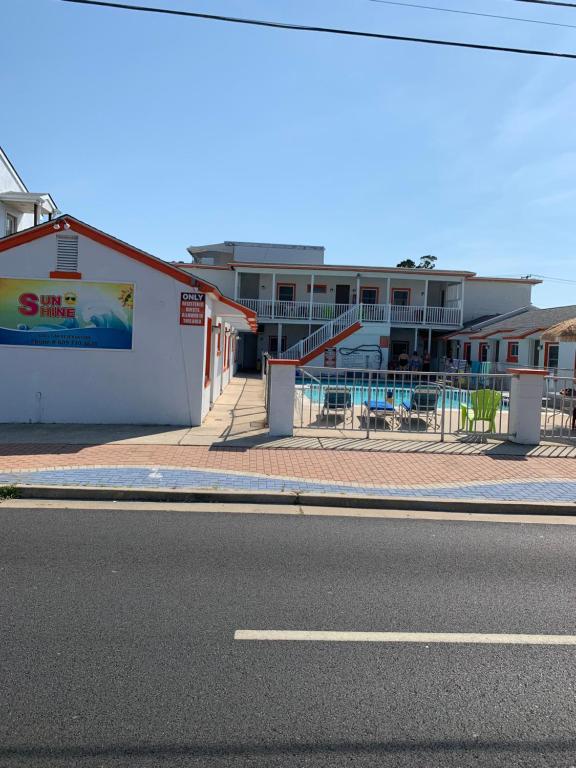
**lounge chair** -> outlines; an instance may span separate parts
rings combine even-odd
[[[461,429],[468,431],[476,431],[475,426],[476,422],[489,422],[489,429],[484,431],[496,432],[496,416],[500,407],[502,399],[501,393],[497,391],[486,389],[479,390],[470,392],[469,397],[470,401],[469,405],[461,404]]]
[[[423,385],[414,387],[410,398],[402,401],[401,406],[404,414],[409,418],[418,418],[423,417],[426,421],[426,426],[429,426],[433,420],[435,430],[439,421],[437,412],[439,399],[441,395],[441,388],[436,385]]]
[[[352,393],[350,389],[338,387],[330,387],[325,390],[324,397],[324,403],[322,409],[322,417],[326,418],[331,414],[338,415],[343,414],[345,420],[348,411],[352,409]]]
[[[381,418],[386,419],[387,416],[391,416],[393,420],[397,415],[396,409],[393,403],[386,400],[365,400],[363,404],[363,411],[362,415],[365,422],[372,416],[376,419]]]

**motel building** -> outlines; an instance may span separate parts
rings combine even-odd
[[[431,370],[440,370],[447,351],[447,336],[486,318],[491,318],[531,306],[531,293],[538,280],[482,277],[470,271],[407,269],[382,266],[361,266],[360,256],[350,265],[325,264],[324,247],[226,241],[218,244],[188,247],[193,262],[175,262],[175,266],[200,280],[208,281],[237,303],[254,312],[257,318],[257,334],[240,334],[238,365],[243,371],[259,370],[265,353],[271,356],[297,360],[302,364],[353,369],[386,369],[397,363],[401,355],[411,355],[416,349],[421,357],[429,353]]]
[[[19,230],[0,238],[0,422],[199,425],[237,370],[238,334],[250,335],[258,330],[255,311],[231,299],[212,284],[113,237],[66,214]],[[20,192],[18,206],[26,207],[25,192]],[[16,196],[9,196],[11,206]]]

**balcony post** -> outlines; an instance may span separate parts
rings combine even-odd
[[[309,325],[311,325],[312,320],[313,308],[314,286],[315,279],[315,275],[312,273],[310,277],[310,288],[309,311]]]
[[[280,353],[284,351],[282,348],[282,331],[283,329],[282,322],[278,322],[277,331],[277,353],[280,357]]]
[[[464,294],[465,282],[465,278],[462,278],[461,282],[460,299],[460,326],[464,326]]]
[[[360,274],[359,272],[356,276],[356,304],[360,304]]]
[[[425,278],[424,306],[423,323],[426,324],[428,323],[427,316],[428,298],[429,280]]]
[[[238,295],[239,275],[237,269],[234,269],[234,300],[238,300]]]
[[[275,310],[276,288],[276,273],[272,273],[272,309],[271,314],[273,320],[275,317]]]

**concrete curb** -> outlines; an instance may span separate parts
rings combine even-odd
[[[206,490],[146,489],[88,487],[16,485],[18,499],[98,501],[125,501],[171,503],[215,503],[314,506],[323,507],[439,512],[453,512],[493,514],[531,514],[576,516],[576,503],[519,501],[479,500],[386,496],[344,495],[288,492]]]

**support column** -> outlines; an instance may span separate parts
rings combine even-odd
[[[512,374],[510,393],[509,416],[509,425],[508,430],[511,435],[510,440],[515,443],[529,445],[539,445],[541,438],[541,414],[544,380],[548,372],[540,369],[512,369],[507,370]]]
[[[356,304],[360,304],[360,274],[357,274],[356,279]]]
[[[428,330],[428,337],[427,350],[429,354],[431,353],[432,339],[432,330],[430,327]]]
[[[415,328],[414,331],[414,346],[413,351],[418,349],[418,328]]]
[[[465,279],[463,278],[461,282],[460,299],[460,305],[461,303],[460,312],[460,325],[463,326],[464,324],[464,297]]]
[[[281,322],[279,322],[277,326],[277,350],[276,354],[279,356],[282,351],[281,338],[282,340],[282,327],[283,327]]]
[[[38,203],[34,203],[34,226],[38,225],[40,221],[40,207]]]
[[[313,308],[314,286],[315,279],[315,275],[311,273],[310,282],[310,289],[309,312],[309,325],[311,325],[312,320]]]
[[[234,272],[234,300],[238,300],[239,275],[237,269],[235,269]]]
[[[269,432],[271,436],[286,437],[293,435],[296,361],[282,360],[270,360],[268,368],[269,383],[270,387],[268,404],[269,424]]]
[[[428,300],[428,296],[429,280],[427,279],[426,278],[425,283],[424,300],[423,319],[423,323],[427,325],[427,314]]]
[[[276,290],[276,273],[272,273],[272,307],[271,316],[273,320],[275,317],[275,312]]]

